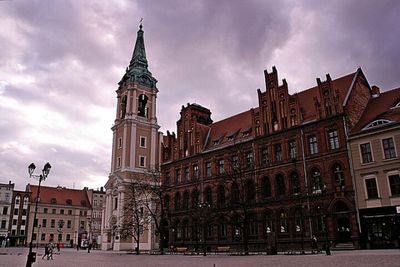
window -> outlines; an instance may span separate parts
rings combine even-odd
[[[1,223],[1,229],[5,229],[6,227],[6,220],[2,220]]]
[[[55,228],[55,219],[51,219],[51,228]]]
[[[253,154],[252,152],[248,152],[247,154],[246,152],[246,166],[247,168],[251,168],[253,165]]]
[[[369,163],[373,161],[372,157],[372,153],[370,143],[363,143],[365,144],[360,144],[360,147],[362,159],[362,163]]]
[[[318,147],[317,140],[316,136],[310,136],[309,139],[309,145],[310,153],[311,155],[319,153],[318,152]]]
[[[68,210],[68,215],[72,215],[72,210]]]
[[[140,139],[140,147],[142,148],[146,148],[146,137],[141,136]]]
[[[271,197],[271,186],[270,181],[268,177],[263,177],[262,187],[262,191],[263,197]]]
[[[386,124],[391,123],[392,123],[392,121],[384,119],[380,119],[376,120],[370,123],[361,130],[364,130],[375,127]]]
[[[288,228],[287,213],[283,211],[280,214],[280,233],[286,233],[288,232]]]
[[[270,234],[273,230],[274,232],[274,221],[272,217],[273,217],[271,213],[269,212],[267,212],[265,216],[265,224],[266,230],[265,228],[266,234]]]
[[[321,176],[319,169],[315,168],[313,168],[311,172],[312,178],[312,185],[313,185],[312,189],[312,193],[316,194],[317,193],[322,193],[322,191],[324,188]]]
[[[237,155],[233,155],[235,156],[232,156],[231,160],[232,162],[232,166],[233,170],[237,170],[239,167],[239,159]]]
[[[3,207],[3,215],[8,215],[8,207]]]
[[[210,187],[207,187],[205,190],[205,196],[204,194],[205,202],[211,207],[213,203],[212,195],[212,191]]]
[[[227,236],[227,224],[225,222],[221,222],[223,223],[220,223],[220,228],[219,226],[220,233],[220,237],[221,239],[225,239]]]
[[[207,162],[205,163],[206,171],[206,175],[207,177],[211,177],[212,176],[211,163],[212,162]]]
[[[383,139],[382,142],[384,153],[384,158],[387,159],[396,158],[396,153],[393,138],[391,137],[389,138]]]
[[[394,175],[389,175],[389,181],[391,193],[392,196],[396,195],[400,195],[400,175],[398,174]]]
[[[54,241],[54,234],[50,234],[50,240],[51,242]]]
[[[117,209],[118,207],[118,197],[115,197],[114,200],[114,209]]]
[[[262,148],[261,151],[261,164],[264,166],[268,165],[268,149],[265,147],[266,148]]]
[[[122,148],[122,138],[118,138],[118,148]]]
[[[48,208],[44,208],[43,211],[43,213],[47,214],[48,212]]]
[[[232,196],[231,198],[233,203],[238,203],[240,199],[240,193],[239,188],[237,184],[238,183],[233,183],[231,187]]]
[[[225,173],[224,164],[224,159],[219,159],[218,162],[218,174],[223,174]]]
[[[16,196],[15,200],[15,204],[18,205],[20,204],[20,196]]]
[[[184,170],[184,178],[185,182],[188,182],[190,179],[189,167],[185,167]]]
[[[249,221],[249,235],[253,237],[254,238],[256,238],[258,234],[258,226],[256,218],[252,217],[251,217]]]
[[[45,228],[47,227],[47,219],[42,219],[42,227]]]
[[[219,207],[223,207],[225,204],[225,187],[222,185],[221,184],[218,188],[218,197],[217,202]]]
[[[57,204],[57,202],[56,198],[51,198],[50,202],[52,203],[50,204]]]
[[[32,239],[35,240],[37,239],[37,234],[35,233],[33,233]]]
[[[276,176],[276,188],[277,192],[276,190],[278,196],[282,196],[285,195],[285,188],[284,177],[280,174]]]
[[[180,207],[181,197],[179,192],[178,191],[175,195],[174,203],[175,209],[176,211],[180,210]]]
[[[138,116],[143,117],[147,117],[148,115],[148,106],[147,108],[148,97],[146,95],[142,94],[140,94],[138,100]]]
[[[176,169],[175,172],[175,174],[176,184],[180,184],[181,182],[181,173],[180,169]]]
[[[282,160],[282,150],[280,142],[279,144],[275,144],[274,147],[275,158],[276,162],[281,162]]]
[[[333,174],[336,186],[344,186],[344,180],[343,171],[341,165],[336,163],[333,167]]]
[[[64,214],[64,209],[61,209],[60,212],[60,214]]]
[[[56,209],[52,209],[52,214],[56,214]]]
[[[296,143],[293,139],[291,142],[290,140],[288,144],[289,148],[289,153],[290,159],[294,160],[295,158],[296,160]]]
[[[376,179],[374,178],[367,178],[366,180],[365,178],[365,182],[367,193],[367,198],[370,199],[375,199],[379,197],[377,188]]]
[[[331,150],[334,150],[339,148],[339,139],[337,130],[332,130],[328,132],[329,141],[329,145]]]
[[[42,233],[41,236],[41,241],[44,241],[45,239],[45,233]]]
[[[193,178],[194,180],[198,180],[199,178],[199,169],[198,165],[193,165]]]
[[[164,183],[167,185],[171,184],[170,183],[171,178],[170,177],[170,172],[166,172],[165,175],[165,179]]]
[[[117,159],[117,167],[120,168],[121,166],[121,159],[119,156]]]
[[[139,156],[139,166],[141,167],[145,167],[145,161],[146,157],[144,156]]]
[[[14,215],[18,215],[19,214],[19,210],[20,209],[16,208],[14,210]]]
[[[13,219],[13,225],[17,225],[17,219]]]
[[[183,205],[182,205],[185,210],[189,208],[189,194],[186,190],[183,195]]]
[[[25,220],[21,220],[21,225],[25,225],[26,221]]]
[[[291,175],[292,190],[292,194],[296,195],[300,193],[300,183],[298,174],[296,172],[292,172]]]
[[[70,239],[70,234],[67,234],[66,237],[66,241],[69,241]]]
[[[67,199],[66,202],[67,205],[72,205],[72,200],[71,199]]]

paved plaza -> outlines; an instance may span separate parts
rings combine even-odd
[[[92,267],[127,266],[150,267],[154,266],[161,267],[229,267],[244,266],[248,267],[283,266],[293,266],[300,267],[304,266],[335,267],[369,266],[388,267],[400,267],[400,250],[368,250],[346,251],[334,251],[330,257],[324,254],[304,255],[259,255],[241,256],[219,255],[209,255],[205,257],[198,255],[138,255],[115,252],[93,251],[90,254],[85,251],[78,251],[70,249],[63,249],[59,255],[54,255],[54,260],[41,260],[43,249],[39,249],[37,261],[33,266],[39,267],[44,266],[76,267],[81,266]],[[0,267],[21,267],[25,266],[28,248],[0,248]]]

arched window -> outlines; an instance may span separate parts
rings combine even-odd
[[[378,119],[373,121],[372,122],[365,126],[362,130],[370,129],[371,128],[386,124],[394,122],[386,119]]]
[[[127,97],[128,96],[124,95],[121,100],[121,104],[119,105],[121,105],[120,114],[120,118],[122,119],[124,118],[126,114],[127,101]]]
[[[262,191],[263,197],[271,197],[271,186],[269,177],[263,177],[262,184]]]
[[[189,195],[188,191],[185,191],[183,195],[183,209],[187,210],[189,207]]]
[[[322,179],[321,174],[318,168],[314,168],[311,170],[312,182],[312,193],[316,194],[317,193],[322,193],[322,191],[324,188]]]
[[[181,198],[181,196],[179,192],[178,191],[175,195],[175,199],[174,203],[175,209],[176,211],[180,210]]]
[[[149,116],[148,115],[148,108],[147,106],[148,98],[145,94],[141,94],[140,96],[139,94],[138,105],[138,116],[145,117]]]
[[[218,198],[217,202],[218,200],[218,205],[219,207],[223,207],[225,204],[225,187],[223,185],[219,185],[218,190]]]
[[[246,201],[250,202],[254,202],[256,198],[256,193],[255,186],[253,181],[249,179],[249,180],[246,181]]]
[[[205,202],[211,207],[213,203],[212,196],[212,191],[210,187],[208,187],[205,189],[204,196]]]
[[[189,225],[188,220],[186,217],[183,221],[182,226],[182,236],[183,240],[186,240],[190,238]]]
[[[336,163],[335,163],[332,170],[336,186],[344,186],[344,177],[342,168],[340,164]]]
[[[276,177],[276,188],[277,196],[281,196],[285,195],[285,186],[284,179],[283,175],[279,174]]]
[[[249,235],[254,239],[256,239],[258,235],[258,223],[256,215],[251,215],[249,219]]]
[[[238,203],[240,200],[240,193],[239,188],[237,184],[238,183],[233,183],[231,187],[231,193],[232,191],[231,200],[233,203]]]
[[[294,218],[295,226],[295,232],[298,233],[302,233],[300,232],[304,231],[303,222],[303,216],[301,207],[295,210]]]
[[[194,189],[191,194],[191,196],[192,208],[196,208],[199,203],[199,194],[197,189]]]
[[[300,185],[299,174],[298,176],[297,172],[292,172],[291,175],[292,192],[292,194],[296,195],[300,193]]]

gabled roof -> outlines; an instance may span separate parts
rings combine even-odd
[[[318,86],[316,86],[297,93],[298,101],[300,105],[300,108],[303,114],[303,122],[305,122],[317,119],[316,109],[315,111],[314,97],[316,97],[320,103],[321,99],[319,92]],[[332,91],[334,92],[337,90],[339,94],[339,103],[342,104],[344,103],[346,96],[350,90],[354,79],[358,72],[355,72],[331,81],[332,83]]]
[[[63,187],[52,187],[40,186],[40,201],[39,203],[43,204],[62,205],[66,205],[84,207],[90,207],[90,203],[87,194],[86,190],[80,190],[70,189]],[[29,185],[30,189],[32,193],[31,198],[31,202],[35,201],[37,194],[38,186],[34,185]]]
[[[214,123],[210,125],[210,133],[207,142],[206,146],[206,150],[215,147],[226,144],[240,141],[246,138],[250,138],[254,136],[253,130],[251,132],[252,122],[252,112],[257,112],[259,108],[255,108],[235,115],[231,117],[225,119]],[[214,144],[218,139],[218,143],[214,145]]]
[[[400,88],[399,88],[381,93],[378,97],[374,97],[370,99],[365,110],[360,119],[358,123],[353,128],[350,133],[352,135],[359,133],[362,131],[368,131],[383,126],[388,124],[383,124],[368,128],[369,129],[364,129],[366,126],[375,121],[380,120],[388,121],[391,123],[400,123],[400,107],[395,107],[400,101]]]

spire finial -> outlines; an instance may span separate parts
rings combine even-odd
[[[141,18],[140,21],[139,29],[141,30],[143,26],[143,18]]]

